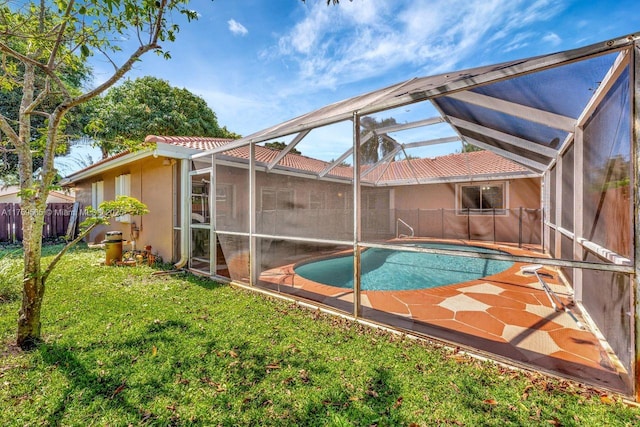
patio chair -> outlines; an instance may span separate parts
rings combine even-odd
[[[562,301],[543,279],[539,273],[539,271],[544,265],[535,264],[522,267],[520,271],[524,274],[534,274],[542,287],[550,302],[555,311],[564,311],[570,315],[580,329],[585,329],[584,325],[582,324],[572,312]]]

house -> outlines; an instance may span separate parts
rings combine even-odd
[[[202,239],[198,227],[209,227],[211,206],[209,198],[211,177],[207,174],[191,173],[191,191],[188,185],[190,167],[199,167],[189,159],[192,154],[223,146],[233,140],[199,137],[148,136],[146,142],[155,144],[155,148],[136,152],[124,152],[103,160],[66,177],[62,184],[73,189],[82,208],[89,206],[97,207],[101,201],[113,199],[119,195],[129,195],[137,198],[148,206],[150,213],[140,217],[116,218],[110,225],[96,228],[86,239],[93,244],[104,241],[106,231],[120,231],[127,244],[139,248],[149,245],[163,260],[178,263],[188,256],[188,245],[192,245],[192,268],[209,272],[209,260],[203,263],[197,255],[204,241],[208,251],[208,236]],[[414,184],[414,176],[406,161],[396,161],[384,173],[383,179],[389,186],[380,190],[364,192],[370,209],[404,212],[405,219],[412,214],[409,207],[426,210],[453,209],[461,205],[460,186],[464,183],[475,186],[480,182],[498,182],[505,201],[512,206],[539,209],[540,193],[539,177],[522,167],[490,152],[464,153],[429,159],[413,159],[421,178],[432,182],[418,187],[426,193],[438,192],[443,197],[426,199],[419,206],[409,202],[414,189],[408,190],[407,182]],[[333,177],[320,192],[317,188],[317,179],[304,179],[304,173],[319,173],[330,163],[300,155],[287,153],[280,161],[303,174],[295,178],[279,175],[284,181],[275,186],[263,173],[258,174],[257,191],[260,208],[260,227],[266,232],[275,233],[289,227],[311,230],[338,215],[344,218],[335,234],[347,239],[350,232],[349,209],[352,203],[347,181],[353,173],[351,167],[341,165],[332,172]],[[248,198],[240,195],[239,190],[245,183],[246,176],[231,168],[220,168],[216,187],[216,221],[219,228],[243,229],[248,223],[244,213],[248,208]],[[381,238],[392,236],[396,227],[395,215],[386,215],[385,220],[370,221],[365,229]],[[257,159],[265,166],[279,156],[280,150],[257,146]],[[226,154],[231,163],[247,163],[248,150],[240,148]],[[182,231],[190,227],[196,230],[189,241],[181,242]],[[221,271],[228,271],[224,257],[220,256],[218,262]],[[299,206],[295,217],[286,212],[291,205]],[[499,236],[505,241],[518,238],[513,236]],[[539,225],[535,225],[535,235],[539,236]],[[188,199],[191,192],[191,205],[183,202]],[[452,173],[458,174],[454,180],[450,179]]]
[[[180,262],[182,255],[186,256],[186,246],[181,239],[183,226],[180,209],[183,196],[188,197],[188,175],[190,168],[190,155],[214,148],[231,141],[227,139],[197,137],[199,138],[179,137],[167,138],[155,136],[146,137],[146,143],[154,144],[153,148],[132,152],[123,152],[100,161],[68,176],[62,181],[62,185],[75,191],[76,197],[82,208],[90,206],[96,208],[104,200],[112,200],[121,195],[126,195],[134,197],[146,204],[150,213],[144,216],[132,217],[128,216],[115,218],[108,226],[100,226],[93,230],[86,240],[93,243],[101,243],[105,238],[105,233],[109,231],[119,231],[129,247],[141,249],[146,246],[151,246],[153,253],[159,255],[165,262]]]
[[[0,203],[19,203],[21,202],[20,198],[18,194],[20,190],[18,186],[0,186]],[[75,200],[75,196],[72,191],[65,191],[51,190],[47,199],[47,203],[73,203]]]
[[[54,190],[49,193],[47,200],[47,207],[44,220],[43,233],[43,239],[55,239],[66,235],[74,229],[69,230],[69,223],[74,211],[75,193],[71,190],[62,191]],[[18,186],[0,186],[0,242],[17,242],[22,241],[22,218],[23,212],[20,205],[22,200],[19,195],[20,189]]]
[[[318,175],[331,166],[329,162],[256,145],[255,150],[255,178],[252,191],[246,191],[250,183],[248,146],[217,153],[215,170],[205,163],[191,173],[191,250],[190,267],[200,273],[220,276],[235,280],[248,279],[248,265],[234,261],[245,256],[248,244],[235,233],[246,233],[250,227],[250,205],[255,204],[255,231],[261,235],[265,253],[275,262],[288,258],[289,244],[276,236],[292,236],[296,238],[327,239],[346,242],[353,237],[353,190],[350,182],[354,169],[344,163],[335,167],[319,180]],[[362,166],[362,176],[367,179],[362,188],[362,233],[365,238],[380,241],[395,237],[400,231],[426,237],[485,240],[515,243],[539,244],[541,238],[540,175],[489,151],[480,151],[435,157],[391,161],[386,165]],[[219,232],[214,251],[210,243],[210,230],[212,226]]]

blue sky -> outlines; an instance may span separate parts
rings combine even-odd
[[[411,78],[565,50],[640,31],[640,7],[636,1],[500,0],[342,0],[338,6],[327,6],[323,0],[215,0],[193,0],[189,7],[197,11],[201,18],[191,23],[176,20],[182,26],[176,42],[164,45],[173,58],[167,61],[153,54],[147,54],[126,77],[133,78],[150,75],[167,80],[172,86],[183,87],[204,98],[217,115],[220,124],[237,133],[246,135],[339,100],[380,88]],[[96,57],[92,61],[97,83],[110,71],[107,64]]]

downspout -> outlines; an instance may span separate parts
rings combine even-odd
[[[634,263],[635,273],[632,278],[632,288],[634,292],[633,298],[634,310],[634,359],[632,368],[634,372],[632,372],[634,395],[636,402],[640,402],[640,234],[640,198],[638,182],[640,181],[640,42],[636,41],[633,45],[632,49],[631,76],[632,106],[632,131],[633,185],[632,189],[634,208]]]
[[[181,219],[180,224],[181,229],[180,240],[180,252],[181,256],[178,262],[173,265],[177,269],[181,269],[186,265],[189,259],[188,249],[189,245],[190,208],[189,203],[190,199],[189,172],[190,163],[189,159],[182,159],[180,167],[180,197],[181,201],[180,206]]]

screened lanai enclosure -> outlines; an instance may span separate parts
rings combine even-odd
[[[189,266],[193,271],[296,299],[335,312],[447,343],[493,359],[570,378],[632,396],[637,396],[638,327],[636,306],[638,287],[638,137],[640,130],[640,36],[630,35],[579,49],[428,77],[414,78],[386,88],[338,102],[193,157],[190,178]]]

